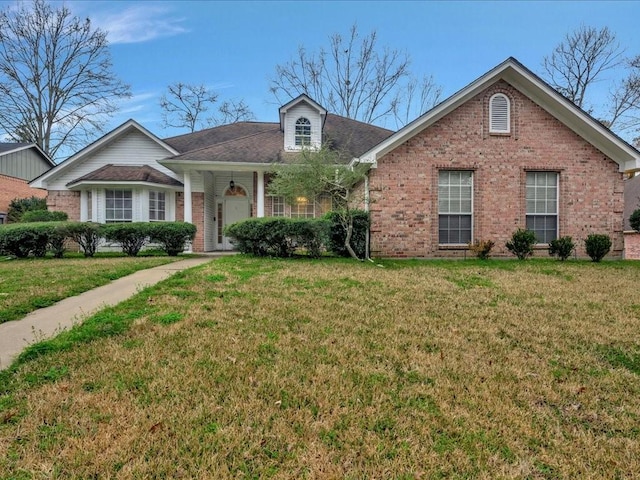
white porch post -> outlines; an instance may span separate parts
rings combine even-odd
[[[80,195],[80,221],[85,222],[89,219],[89,214],[88,207],[89,209],[88,196],[88,190],[81,190]]]
[[[192,212],[192,195],[191,172],[186,170],[184,173],[184,221],[189,223],[193,223]]]
[[[257,174],[257,217],[261,218],[265,216],[265,204],[264,200],[265,193],[264,172],[260,171]]]

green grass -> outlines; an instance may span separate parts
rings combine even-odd
[[[0,478],[341,478],[606,479],[640,477],[640,342],[640,311],[636,298],[638,266],[633,262],[475,261],[354,262],[343,260],[262,260],[231,256],[181,273],[92,318],[55,339],[30,347],[0,379]]]
[[[79,294],[140,270],[168,263],[177,259],[165,256],[155,257],[137,257],[133,258],[113,255],[107,255],[97,258],[85,258],[81,257],[57,259],[52,258],[11,260],[0,261],[0,323],[22,318],[29,312],[52,305],[65,298]]]

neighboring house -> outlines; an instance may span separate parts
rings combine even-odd
[[[25,143],[0,143],[0,224],[5,223],[7,211],[11,201],[18,198],[28,198],[34,196],[44,199],[48,193],[44,190],[30,187],[28,182],[55,166],[54,162],[35,144]]]
[[[539,241],[537,253],[546,256],[548,242],[562,236],[572,236],[579,256],[585,256],[584,239],[591,233],[609,234],[613,240],[612,257],[623,254],[623,172],[637,167],[640,153],[572,103],[513,58],[505,61],[355,160],[371,165],[368,182],[371,216],[371,255],[376,256],[407,257],[447,257],[468,255],[468,243],[475,240],[491,240],[495,242],[494,254],[508,254],[505,244],[517,228],[528,228],[535,232]]]
[[[310,217],[320,215],[331,207],[322,199],[301,199],[294,205],[287,205],[282,198],[269,196],[266,189],[272,165],[283,161],[305,148],[317,148],[323,143],[338,151],[346,161],[363,153],[393,133],[385,129],[331,114],[307,96],[302,95],[279,109],[280,123],[240,122],[162,140],[133,120],[128,121],[33,181],[31,186],[48,189],[48,209],[66,211],[71,220],[106,222],[129,221],[163,221],[184,220],[196,224],[198,232],[192,247],[194,251],[230,250],[234,247],[223,233],[224,226],[244,218],[270,216]]]
[[[613,256],[623,255],[623,172],[637,167],[640,153],[557,92],[511,57],[396,133],[332,114],[304,94],[280,108],[280,123],[241,122],[162,140],[134,121],[128,121],[34,181],[30,185],[47,189],[50,209],[67,211],[71,219],[101,222],[187,220],[199,227],[193,251],[232,250],[233,246],[223,234],[223,226],[248,217],[279,216],[304,217],[318,215],[331,206],[320,200],[300,198],[295,205],[286,205],[282,198],[267,195],[271,165],[283,162],[302,149],[328,144],[354,163],[369,164],[368,178],[360,188],[373,220],[370,235],[371,255],[391,257],[444,257],[468,255],[468,243],[477,239],[495,241],[494,254],[507,255],[504,245],[518,227],[529,228],[538,234],[540,254],[546,255],[548,242],[561,236],[572,235],[581,256],[585,255],[583,239],[590,233],[605,233],[613,237]]]
[[[624,213],[623,217],[624,223],[624,257],[627,259],[640,260],[640,234],[632,229],[630,223],[629,218],[634,211],[640,208],[640,175],[637,175],[625,180],[624,197]]]

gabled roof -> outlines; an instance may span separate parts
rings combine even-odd
[[[107,164],[83,176],[68,183],[66,187],[72,187],[82,183],[119,182],[148,183],[167,186],[184,186],[181,182],[147,165],[141,166],[131,166]]]
[[[297,97],[279,108],[280,122],[280,128],[284,131],[284,118],[287,112],[292,108],[304,102],[316,110],[317,110],[322,120],[323,125],[327,115],[327,110],[315,101],[305,94],[302,94]]]
[[[121,125],[92,143],[67,159],[52,169],[33,180],[30,185],[34,187],[44,188],[44,182],[48,179],[61,173],[71,168],[76,164],[82,162],[87,156],[96,152],[112,143],[121,137],[133,131],[138,131],[163,148],[167,151],[167,155],[177,155],[179,152],[164,142],[134,120],[130,119]]]
[[[375,164],[380,158],[442,118],[499,80],[504,80],[588,142],[597,148],[618,164],[621,172],[635,167],[640,158],[640,152],[605,127],[599,122],[562,95],[514,58],[510,57],[500,64],[456,93],[357,158],[356,162]]]
[[[35,143],[0,143],[0,155],[6,155],[18,152],[24,150],[32,148],[52,167],[56,165],[52,159]]]
[[[172,169],[179,168],[181,163],[195,162],[224,163],[232,163],[246,166],[260,164],[267,165],[280,162],[296,154],[284,152],[284,134],[278,123],[240,122],[167,139],[164,141],[185,153],[158,161],[164,165],[171,165]],[[336,115],[327,114],[323,132],[323,141],[332,148],[340,152],[347,161],[366,151],[392,134],[393,131]]]

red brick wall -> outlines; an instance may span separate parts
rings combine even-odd
[[[41,189],[31,188],[26,180],[5,175],[0,175],[0,212],[7,213],[10,202],[15,199],[29,198],[33,196],[40,198],[44,198],[47,196],[47,192]]]
[[[51,211],[61,211],[66,212],[70,221],[80,221],[80,191],[54,191],[52,190],[48,192],[47,203],[48,209]]]
[[[623,248],[622,222],[623,200],[623,180],[618,165],[505,82],[501,80],[380,159],[377,167],[370,172],[372,227],[371,243],[372,255],[398,257],[432,257],[469,255],[466,249],[438,248],[437,172],[441,169],[464,169],[474,171],[474,239],[490,239],[495,242],[494,255],[509,255],[504,245],[516,228],[525,226],[525,179],[527,170],[547,170],[559,172],[559,236],[571,235],[578,248],[578,256],[584,256],[584,238],[591,233],[608,233],[613,239],[612,256],[620,256]],[[511,100],[511,133],[507,135],[490,135],[488,129],[488,101],[492,94],[504,92]],[[541,249],[538,254],[547,256],[546,249]]]
[[[194,252],[204,252],[204,193],[200,192],[201,193],[192,193],[192,223],[196,226],[197,230],[196,236],[194,240],[192,248]],[[176,221],[184,221],[184,192],[176,192]]]
[[[635,232],[624,232],[624,258],[632,260],[640,260],[640,234]]]

